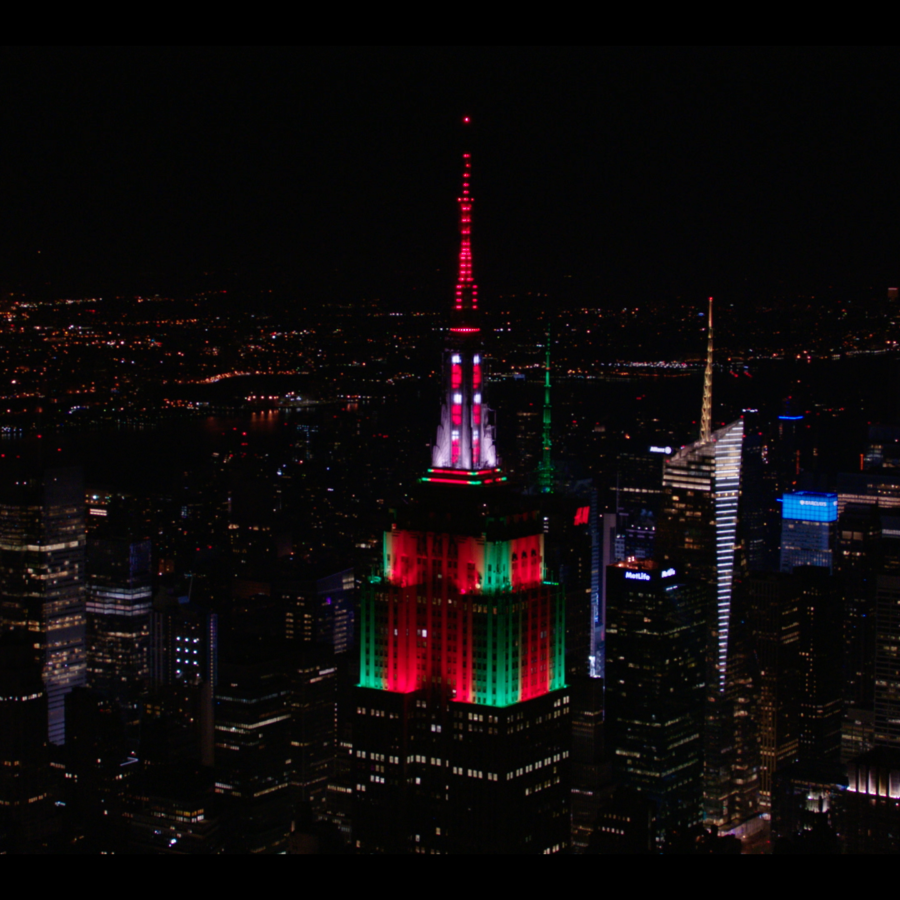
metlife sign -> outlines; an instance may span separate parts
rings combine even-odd
[[[652,580],[650,574],[645,572],[638,572],[625,570],[625,578],[631,580],[648,581]]]

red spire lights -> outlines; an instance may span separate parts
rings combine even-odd
[[[471,169],[470,154],[463,153],[464,166],[462,180],[462,192],[458,200],[460,207],[460,229],[461,243],[459,257],[459,266],[455,300],[455,310],[461,312],[465,309],[477,310],[477,288],[472,279],[471,234],[471,224],[472,198],[470,194],[470,185]]]

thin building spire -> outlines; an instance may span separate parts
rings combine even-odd
[[[700,440],[704,442],[709,441],[711,436],[712,386],[713,358],[713,297],[710,296],[708,310],[708,337],[707,358],[704,379],[700,435]]]
[[[432,465],[423,481],[478,485],[507,480],[500,471],[495,443],[493,414],[486,404],[484,374],[476,287],[472,274],[471,229],[472,198],[470,193],[471,155],[467,152],[463,154],[462,190],[458,199],[460,238],[459,264],[450,327],[444,350],[443,380],[441,416],[432,453]]]
[[[474,282],[472,272],[471,229],[473,199],[470,194],[471,162],[470,152],[463,154],[463,165],[461,193],[458,199],[459,210],[460,249],[458,263],[458,273],[454,301],[452,321],[454,331],[478,331],[476,318],[478,310],[477,286]],[[464,124],[469,125],[469,117],[464,117]]]
[[[549,493],[553,492],[554,471],[551,459],[551,413],[550,390],[550,327],[548,324],[545,359],[545,376],[542,435],[542,458],[538,468],[538,488],[541,493]]]

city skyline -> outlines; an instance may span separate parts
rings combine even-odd
[[[703,854],[900,851],[897,641],[900,606],[900,288],[892,287],[900,180],[890,158],[899,85],[887,51],[764,49],[30,49],[0,51],[11,89],[0,105],[14,138],[0,182],[8,202],[0,258],[0,853],[380,853]]]

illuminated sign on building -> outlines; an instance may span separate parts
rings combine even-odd
[[[668,454],[666,455],[671,454],[672,450],[671,446],[660,447],[658,446],[651,446],[648,452]]]
[[[646,581],[650,581],[651,577],[649,573],[643,572],[625,571],[625,579]]]
[[[669,568],[661,572],[661,578],[667,578],[675,575],[676,573],[675,568]]]
[[[826,522],[837,521],[838,511],[837,493],[796,492],[789,494],[785,494],[783,500],[783,518],[805,521]]]
[[[590,507],[586,506],[577,509],[574,519],[574,525],[576,526],[584,524],[588,524]]]

